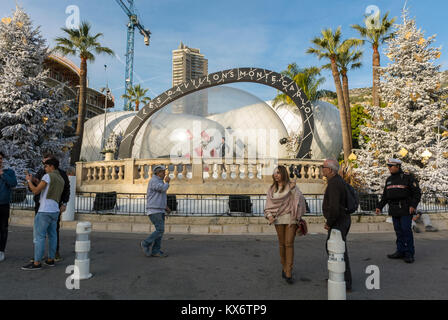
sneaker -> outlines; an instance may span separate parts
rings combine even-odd
[[[28,263],[28,264],[21,267],[22,270],[38,270],[42,268],[42,265],[40,263],[37,265],[34,264],[34,262],[32,262]]]
[[[151,257],[168,257],[168,254],[165,253],[161,251],[161,252],[153,254],[151,254]]]
[[[143,252],[147,258],[148,257],[151,256],[149,249],[149,247],[144,245],[144,243],[145,242],[141,241],[140,245],[143,251]]]
[[[5,256],[4,252],[0,251],[0,262],[4,261],[5,260]]]
[[[59,255],[61,254],[57,253],[55,255],[54,262],[59,262],[63,260],[63,258]]]
[[[53,267],[55,266],[55,259],[52,260],[48,259],[44,261],[44,264],[48,266]]]
[[[396,252],[392,254],[388,254],[387,257],[391,259],[403,259],[405,257],[403,253],[397,252]]]
[[[425,231],[428,232],[437,232],[438,230],[438,229],[430,225],[429,225],[425,227]]]
[[[412,226],[413,231],[416,233],[421,233],[420,229],[416,226]]]

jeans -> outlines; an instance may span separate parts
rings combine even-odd
[[[397,248],[397,252],[401,253],[407,256],[413,257],[415,253],[414,242],[413,238],[412,225],[412,215],[402,216],[392,217],[393,221],[394,229],[396,233],[397,238],[396,242]]]
[[[60,243],[60,238],[59,234],[60,228],[60,221],[62,213],[60,213],[58,218],[57,225],[57,230],[56,228],[57,236],[57,244],[56,253],[59,253]],[[37,203],[35,199],[35,215],[37,215],[38,210],[40,206],[40,204],[38,200]]]
[[[9,204],[3,204],[1,205],[0,206],[0,252],[1,252],[5,251],[8,235],[8,224],[10,207]]]
[[[46,235],[48,234],[49,243],[48,258],[54,260],[56,251],[57,243],[57,235],[56,231],[59,212],[38,212],[34,220],[34,227],[33,231],[34,241],[34,261],[39,262],[42,260],[45,250]]]
[[[143,241],[144,246],[150,247],[152,243],[153,245],[152,250],[152,254],[156,254],[161,252],[161,242],[164,231],[165,217],[165,213],[156,213],[149,215],[150,222],[151,221],[154,225],[156,230],[147,238]]]

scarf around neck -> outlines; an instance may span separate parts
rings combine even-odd
[[[290,190],[285,196],[278,198],[273,198],[274,190],[274,186],[271,186],[267,192],[267,196],[264,214],[267,219],[267,214],[271,214],[275,219],[285,213],[290,212],[291,216],[290,224],[292,224],[299,220],[305,213],[306,209],[305,202],[303,195],[297,186]]]

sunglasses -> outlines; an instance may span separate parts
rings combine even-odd
[[[397,166],[392,164],[387,164],[387,165],[389,168],[392,167]]]

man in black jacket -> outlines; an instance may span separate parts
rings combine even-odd
[[[60,224],[61,214],[66,210],[66,206],[69,200],[70,196],[70,183],[67,175],[65,171],[59,168],[60,174],[64,181],[64,187],[59,204],[60,209],[60,213],[58,218],[57,227],[57,247],[56,251],[55,260],[57,262],[62,260],[59,251],[60,244],[59,235]],[[36,186],[38,185],[42,178],[45,174],[45,169],[41,168],[36,174],[33,178],[32,182]],[[40,194],[34,195],[35,209],[35,215],[38,212],[40,204]],[[51,158],[55,158],[53,154],[49,153],[43,153],[43,159],[42,163]]]
[[[324,161],[322,172],[327,179],[327,187],[325,191],[322,207],[324,217],[326,218],[326,223],[324,227],[328,231],[327,242],[330,237],[331,230],[336,229],[340,231],[345,244],[345,250],[344,257],[346,268],[344,276],[347,291],[350,291],[352,287],[352,279],[347,247],[347,237],[351,224],[351,216],[346,212],[347,202],[347,195],[344,181],[338,173],[339,169],[339,165],[337,161],[333,159],[328,159]]]
[[[380,214],[383,207],[387,204],[389,205],[389,215],[392,216],[394,228],[397,238],[396,242],[397,248],[396,252],[388,255],[388,258],[395,259],[403,259],[408,263],[413,263],[415,251],[413,238],[412,225],[413,215],[417,215],[416,210],[421,198],[421,191],[419,187],[418,182],[411,174],[403,172],[401,168],[401,161],[393,158],[388,160],[387,165],[391,174],[387,179],[381,200],[376,209],[376,214]]]

